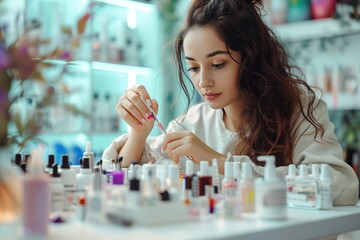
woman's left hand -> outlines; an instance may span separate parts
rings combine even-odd
[[[208,146],[193,133],[189,131],[182,131],[180,132],[174,132],[166,134],[163,143],[162,147],[162,151],[167,152],[169,156],[169,158],[178,163],[181,155],[184,155],[191,159],[194,162],[198,164],[203,160],[211,161],[214,157],[217,159],[224,156]]]

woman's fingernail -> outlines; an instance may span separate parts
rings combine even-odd
[[[145,116],[147,120],[150,120],[152,117],[151,113],[145,113]]]
[[[143,117],[141,120],[145,125],[147,122]]]
[[[152,104],[150,99],[149,99],[146,100],[146,104],[149,108]]]

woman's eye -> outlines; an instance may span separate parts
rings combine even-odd
[[[223,67],[224,67],[225,63],[220,63],[222,64],[213,64],[212,66],[217,69],[219,69]]]
[[[189,67],[187,71],[190,72],[194,72],[198,70],[198,67]]]

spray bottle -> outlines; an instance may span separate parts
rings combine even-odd
[[[255,207],[257,215],[262,219],[269,220],[275,220],[286,219],[287,215],[286,200],[286,183],[279,178],[276,174],[275,163],[275,156],[271,155],[264,156],[258,156],[258,161],[265,161],[266,163],[264,169],[264,179],[258,179],[255,184]]]

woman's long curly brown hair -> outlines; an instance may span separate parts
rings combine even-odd
[[[305,119],[314,127],[315,131],[314,141],[319,133],[322,137],[325,131],[318,121],[314,118],[313,111],[316,106],[316,101],[315,93],[306,82],[294,73],[295,67],[289,64],[285,50],[274,33],[261,19],[261,10],[263,6],[261,0],[193,0],[189,8],[185,24],[178,34],[175,40],[175,52],[178,65],[178,75],[181,87],[185,93],[188,103],[186,110],[187,111],[196,90],[192,84],[192,91],[188,90],[187,85],[183,76],[190,80],[184,67],[183,58],[183,42],[188,31],[195,27],[204,26],[210,26],[218,33],[228,48],[241,54],[240,70],[238,78],[238,89],[244,100],[245,109],[239,117],[246,124],[238,133],[241,140],[234,147],[234,154],[242,154],[247,155],[257,164],[256,156],[263,155],[276,155],[276,166],[282,166],[289,165],[292,161],[294,146],[292,134],[294,126],[293,116],[300,110]],[[303,104],[301,100],[303,94],[307,94],[310,99],[308,104]]]

